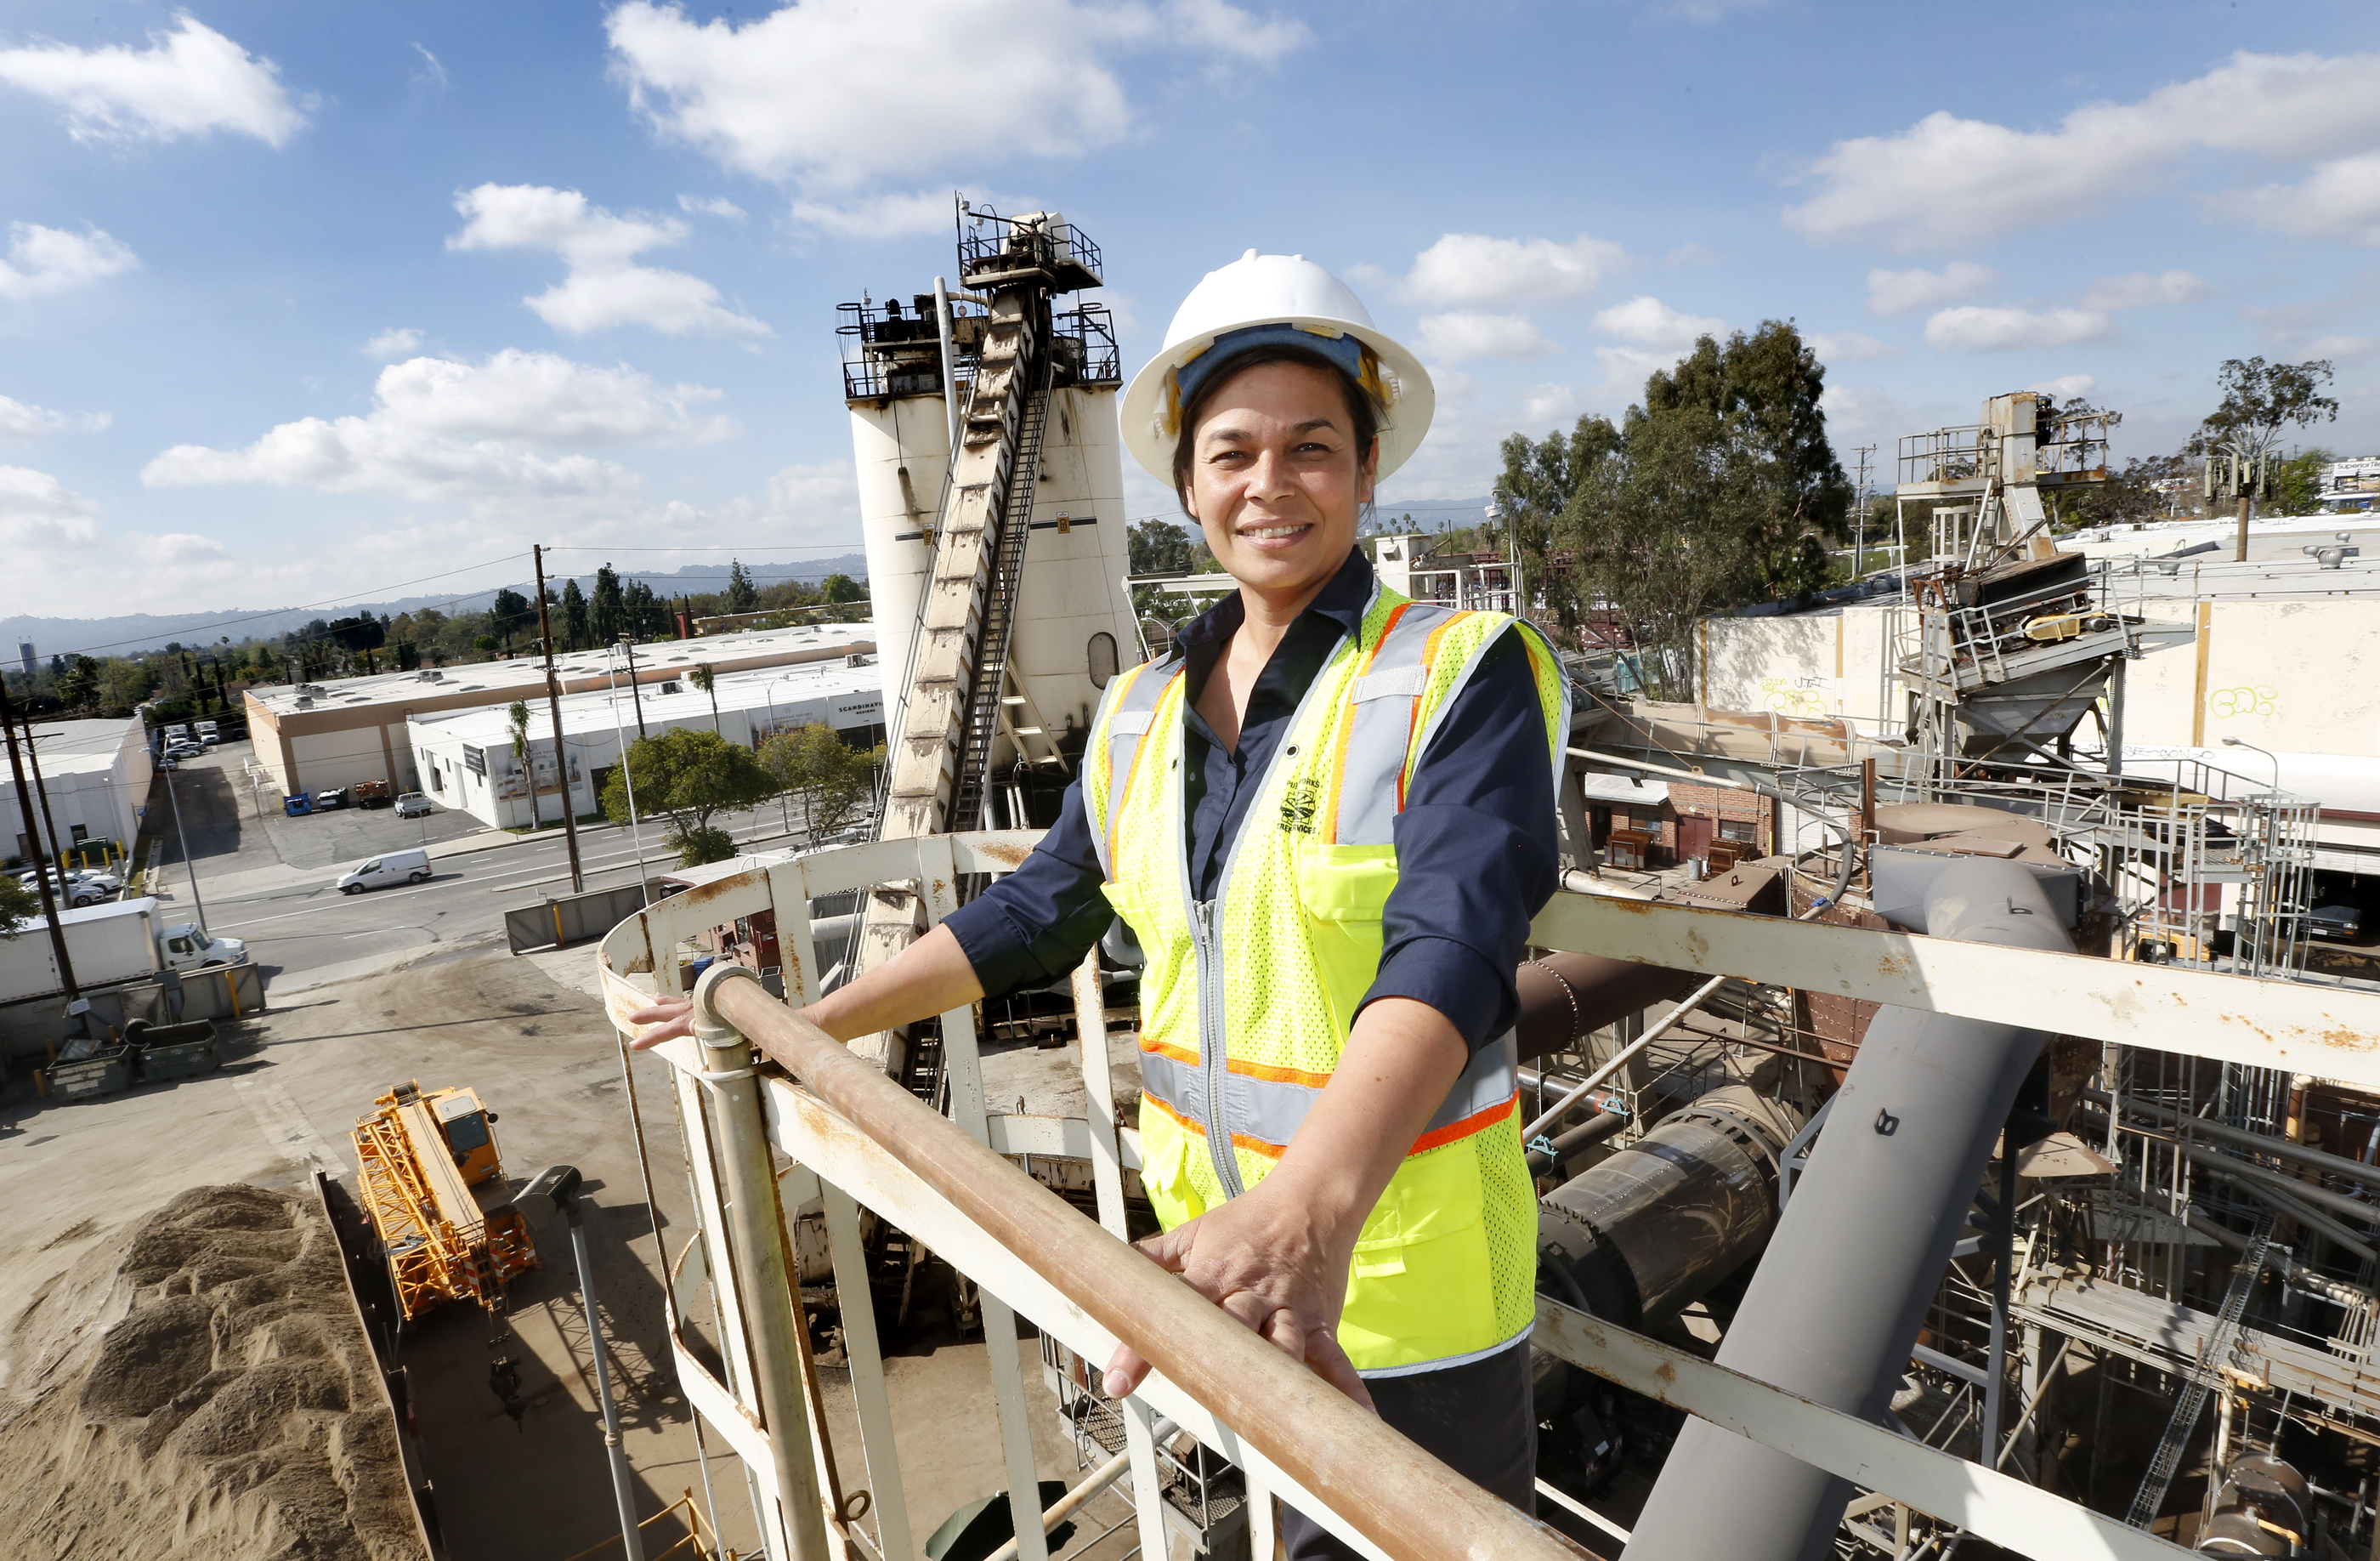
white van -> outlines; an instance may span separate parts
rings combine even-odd
[[[408,882],[422,882],[431,878],[431,871],[426,850],[419,848],[408,848],[385,853],[364,861],[340,877],[335,883],[342,893],[352,895],[367,890]]]

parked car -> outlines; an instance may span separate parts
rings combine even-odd
[[[385,853],[364,861],[337,879],[336,885],[342,893],[349,895],[401,883],[428,881],[433,875],[426,851],[420,848],[409,848]]]
[[[2354,906],[2333,904],[2314,908],[2306,914],[2306,928],[2310,936],[2336,940],[2352,940],[2361,936],[2361,909]]]
[[[123,880],[114,874],[90,870],[69,870],[62,878],[54,871],[46,874],[51,891],[71,909],[101,903],[121,891],[124,886]],[[18,874],[18,884],[30,890],[36,887],[37,872],[28,871]]]
[[[165,757],[172,760],[178,761],[202,756],[205,750],[202,744],[189,740],[177,740],[168,745],[164,750]]]
[[[426,794],[419,791],[410,791],[398,796],[395,801],[395,814],[401,818],[425,817],[436,811],[434,805]]]
[[[359,808],[371,809],[389,806],[392,799],[392,788],[386,781],[368,781],[359,783],[349,788],[354,805]]]
[[[348,795],[345,788],[327,788],[315,792],[313,800],[315,811],[321,811],[346,808],[348,804]]]

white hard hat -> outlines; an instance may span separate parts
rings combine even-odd
[[[1307,344],[1335,360],[1347,348],[1351,377],[1365,378],[1355,360],[1366,348],[1378,370],[1377,385],[1386,408],[1379,429],[1378,477],[1386,478],[1411,456],[1430,425],[1435,394],[1427,372],[1403,346],[1375,325],[1366,307],[1337,275],[1300,256],[1261,255],[1252,248],[1237,261],[1207,274],[1180,305],[1169,327],[1163,347],[1125,390],[1120,411],[1123,442],[1141,466],[1171,487],[1183,393],[1176,376],[1228,335],[1235,338],[1214,361],[1224,364],[1243,337],[1249,347],[1290,334],[1261,330],[1262,326],[1288,327],[1314,339]]]

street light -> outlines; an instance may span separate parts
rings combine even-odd
[[[2233,736],[2225,736],[2220,739],[2223,746],[2247,749],[2266,757],[2272,763],[2274,771],[2273,792],[2277,797],[2281,790],[2279,776],[2280,765],[2277,756],[2271,751]]]
[[[566,1219],[576,1262],[604,1432],[604,1440],[627,1561],[645,1561],[634,1496],[608,1373],[605,1341],[599,1323],[589,1255],[583,1229],[582,1175],[574,1165],[558,1165],[542,1171],[515,1200],[516,1206],[533,1224],[542,1224],[558,1212]]]

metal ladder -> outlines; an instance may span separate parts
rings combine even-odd
[[[1001,514],[1000,530],[986,591],[947,828],[954,832],[982,828],[987,776],[1002,700],[1007,691],[1009,654],[1050,407],[1055,354],[1044,348],[1036,383],[1023,410]]]
[[[2269,1212],[2259,1215],[2244,1253],[2235,1266],[2219,1314],[2203,1343],[2194,1370],[2189,1374],[2126,1519],[2131,1527],[2146,1530],[2160,1510],[2210,1390],[2210,1378],[2229,1356],[2246,1307],[2266,1262],[2273,1217]]]

